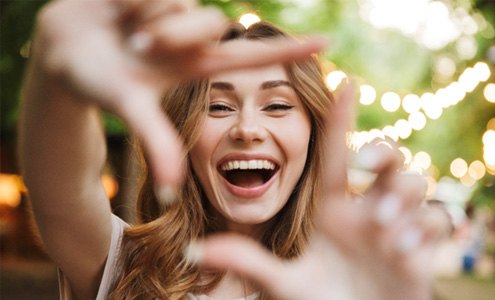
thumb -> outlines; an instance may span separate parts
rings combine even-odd
[[[212,236],[203,241],[190,243],[185,252],[186,258],[203,268],[213,268],[225,271],[231,271],[256,283],[267,290],[271,295],[281,299],[290,299],[284,284],[285,280],[284,277],[286,266],[283,261],[276,257],[254,240],[239,235],[231,234],[221,234]]]

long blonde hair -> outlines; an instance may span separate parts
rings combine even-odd
[[[189,161],[182,189],[178,193],[178,200],[171,206],[164,209],[153,193],[153,179],[150,173],[146,170],[137,205],[137,214],[140,224],[125,230],[120,259],[119,270],[109,299],[183,299],[188,292],[197,293],[204,293],[214,287],[222,277],[221,273],[206,274],[187,262],[183,256],[183,249],[191,241],[203,237],[209,233],[222,230],[221,223],[209,212],[208,203]],[[304,170],[285,207],[275,216],[260,241],[277,256],[287,259],[294,258],[302,253],[313,228],[312,221],[320,191],[324,148],[325,120],[333,99],[324,82],[318,61],[314,56],[307,59],[287,64],[286,69],[290,81],[310,117],[312,130],[308,148],[309,153]],[[209,81],[205,79],[180,84],[164,97],[163,108],[183,139],[186,151],[190,150],[199,136],[202,124],[208,112]],[[223,42],[235,39],[259,40],[278,38],[291,38],[284,32],[267,22],[258,22],[247,29],[235,23],[222,39]],[[262,299],[267,297],[262,292]]]

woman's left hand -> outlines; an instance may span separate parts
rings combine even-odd
[[[437,241],[446,232],[448,221],[444,213],[433,208],[419,207],[427,185],[420,176],[396,171],[403,165],[400,152],[383,143],[365,146],[357,160],[369,171],[377,174],[377,178],[361,199],[351,199],[347,191],[347,158],[346,133],[351,117],[353,89],[346,85],[338,98],[337,104],[329,119],[328,129],[329,133],[327,149],[329,159],[323,196],[315,222],[316,229],[305,253],[295,260],[284,261],[271,254],[257,242],[234,234],[213,236],[198,244],[200,254],[196,259],[200,266],[228,270],[254,281],[276,299],[381,299],[431,299],[431,285],[432,273],[430,261]]]

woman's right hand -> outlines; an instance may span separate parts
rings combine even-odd
[[[160,109],[160,99],[166,89],[181,80],[204,76],[230,69],[282,62],[307,56],[322,49],[324,43],[316,39],[309,39],[302,43],[275,41],[262,46],[239,49],[226,47],[216,48],[217,41],[228,25],[224,16],[216,9],[196,6],[195,1],[163,0],[115,0],[93,1],[59,0],[51,3],[44,8],[39,17],[36,37],[33,43],[32,55],[35,77],[67,96],[102,108],[121,117],[129,127],[143,142],[158,184],[164,186],[176,186],[181,179],[181,163],[183,155],[177,134]]]

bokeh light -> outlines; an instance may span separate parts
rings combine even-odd
[[[485,98],[488,102],[495,103],[495,85],[494,83],[490,83],[486,85],[483,91],[483,94]]]
[[[381,102],[383,109],[389,112],[393,112],[397,111],[400,107],[401,105],[401,101],[400,97],[397,93],[393,92],[387,92],[382,95]]]
[[[360,86],[360,103],[364,105],[369,105],[371,104],[375,101],[376,97],[376,91],[372,86],[364,84]]]
[[[465,160],[461,158],[455,158],[450,165],[450,170],[453,176],[457,178],[461,178],[466,174],[468,170],[468,166]]]
[[[253,13],[246,13],[239,18],[239,23],[241,23],[245,28],[249,28],[252,25],[260,21],[260,17],[257,15]]]

